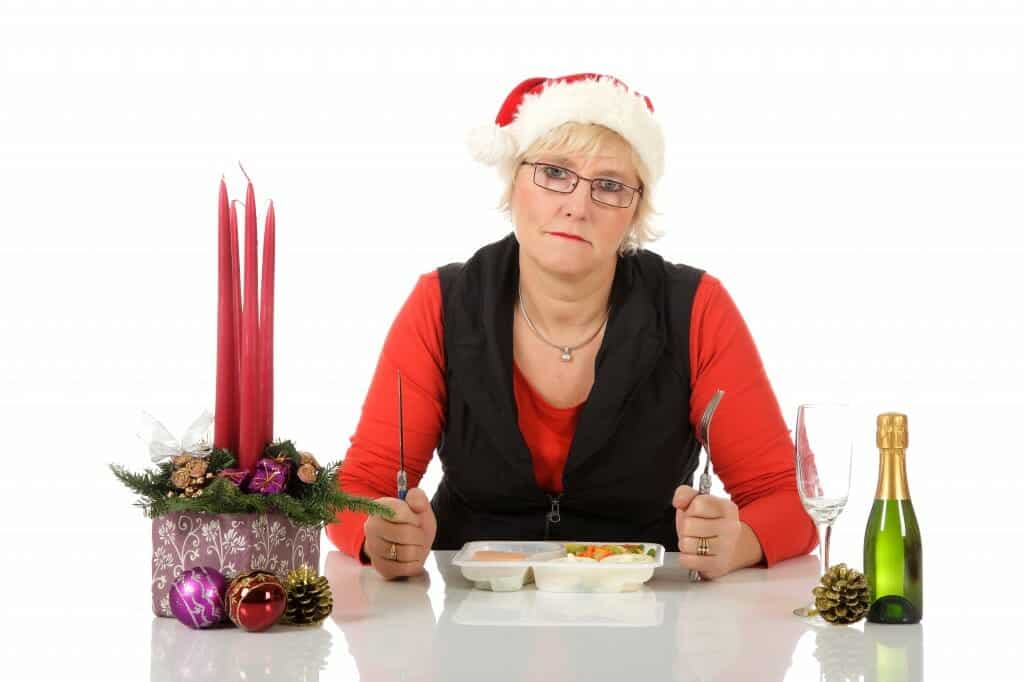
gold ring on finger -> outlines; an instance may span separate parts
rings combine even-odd
[[[396,543],[391,543],[386,554],[386,558],[391,561],[397,561],[398,557],[398,552]]]
[[[709,537],[697,537],[697,556],[706,556],[710,554]]]

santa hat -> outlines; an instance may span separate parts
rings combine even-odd
[[[512,159],[549,131],[568,121],[600,124],[618,133],[632,146],[647,167],[652,185],[662,176],[664,164],[664,142],[660,125],[653,116],[654,108],[649,97],[630,90],[626,84],[611,76],[589,73],[582,73],[556,78],[529,78],[516,86],[502,104],[494,123],[471,130],[467,137],[467,144],[474,159],[489,165],[498,165]]]

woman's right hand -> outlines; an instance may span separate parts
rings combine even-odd
[[[390,580],[420,573],[433,544],[437,529],[436,518],[426,494],[420,488],[411,488],[407,493],[405,501],[395,498],[380,498],[375,501],[389,507],[395,512],[393,519],[370,515],[364,525],[365,537],[363,548],[373,567],[386,579]],[[395,559],[388,558],[393,543],[395,547]]]

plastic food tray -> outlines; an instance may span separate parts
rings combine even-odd
[[[655,569],[664,565],[664,547],[654,543],[591,541],[478,541],[466,543],[453,559],[452,564],[460,568],[465,578],[473,583],[476,588],[499,592],[516,591],[534,581],[538,590],[549,592],[576,593],[585,592],[612,593],[636,591],[653,576]],[[643,554],[654,548],[653,562],[633,564],[601,561],[595,562],[564,563],[557,560],[568,556],[564,547],[569,544],[643,544]],[[485,550],[525,553],[527,558],[519,561],[476,561],[472,558],[477,552]]]

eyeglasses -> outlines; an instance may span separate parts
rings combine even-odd
[[[545,189],[561,193],[572,193],[581,179],[589,181],[591,188],[591,198],[598,203],[617,208],[627,208],[632,205],[634,195],[638,194],[643,195],[643,189],[629,186],[621,182],[605,178],[587,178],[579,175],[573,171],[559,166],[545,163],[523,161],[521,165],[530,165],[534,167],[533,180],[535,184]]]

